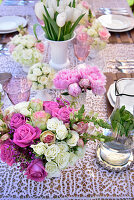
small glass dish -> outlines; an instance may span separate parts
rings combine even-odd
[[[23,101],[28,101],[30,96],[30,90],[32,85],[31,81],[28,80],[27,77],[19,77],[15,76],[10,79],[10,81],[5,82],[3,85],[3,90],[7,93],[8,97],[12,103],[13,105],[14,103],[14,105],[19,103]]]

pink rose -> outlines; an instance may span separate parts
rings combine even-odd
[[[43,43],[41,42],[37,43],[36,43],[35,47],[42,53],[45,51],[45,47]]]
[[[78,133],[83,134],[81,133],[86,133],[86,132],[88,128],[88,123],[81,122],[77,122],[79,123],[73,125],[73,129],[77,131]]]
[[[57,113],[57,118],[63,121],[64,123],[68,123],[70,120],[70,114],[72,111],[72,109],[68,107],[63,107],[59,109]]]
[[[38,127],[39,129],[44,130],[46,129],[46,124],[49,118],[50,118],[50,114],[45,112],[46,111],[38,111],[34,113],[33,112],[32,121],[34,127]]]
[[[88,39],[88,34],[84,32],[83,34],[82,32],[78,34],[77,37],[76,37],[79,42],[86,42]]]
[[[74,84],[70,84],[68,88],[68,92],[71,96],[76,97],[78,97],[82,91],[81,90],[81,89],[78,84],[79,83],[72,83]]]
[[[76,32],[75,30],[76,34],[78,34],[82,32],[84,31],[82,30],[86,27],[84,25],[80,25],[76,30]]]
[[[53,144],[54,142],[55,144],[55,138],[56,140],[55,135],[55,134],[48,130],[43,132],[42,133],[40,136],[40,138],[41,142],[46,143],[49,145]]]
[[[25,174],[23,175],[27,175],[27,179],[29,179],[39,182],[43,181],[47,175],[47,171],[46,173],[43,162],[39,159],[36,159],[31,162],[26,170]]]
[[[87,9],[90,9],[90,6],[87,1],[81,1],[82,6]]]
[[[40,137],[41,131],[40,129],[36,127],[37,128],[34,128],[30,125],[28,124],[24,124],[26,125],[21,125],[20,127],[15,130],[13,138],[13,142],[17,145],[21,147],[26,147],[31,145],[33,141],[34,140]]]
[[[11,54],[14,50],[16,46],[12,44],[10,44],[9,47],[9,51]]]
[[[84,147],[84,143],[82,139],[80,138],[77,143],[77,145],[83,148]]]
[[[80,87],[85,89],[90,88],[90,81],[87,79],[81,79],[79,83],[79,85]]]
[[[52,117],[57,117],[58,119],[58,113],[60,109],[61,108],[54,108],[56,109],[52,110]]]
[[[1,160],[4,162],[5,162],[10,166],[14,165],[12,164],[15,163],[15,157],[14,159],[15,154],[12,140],[8,139],[10,140],[6,140],[2,145],[1,143],[0,149],[0,153],[1,151],[0,156]]]
[[[25,118],[25,116],[19,113],[14,113],[12,116],[10,121],[10,125],[11,129],[16,129],[22,125],[26,123]]]
[[[57,102],[51,101],[44,101],[43,103],[43,107],[45,111],[46,112],[50,114],[51,115],[52,115],[52,111],[56,108],[59,108],[59,104]]]
[[[106,41],[109,39],[110,35],[110,34],[106,28],[104,28],[100,30],[99,33],[100,39]]]

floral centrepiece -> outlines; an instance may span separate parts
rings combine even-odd
[[[0,146],[0,156],[1,160],[11,166],[16,163],[19,163],[21,171],[25,171],[24,175],[29,179],[40,182],[44,180],[46,176],[47,178],[55,177],[59,177],[62,169],[63,170],[70,166],[74,166],[78,159],[83,158],[85,151],[85,145],[89,139],[98,139],[104,142],[107,137],[100,132],[95,132],[94,135],[90,135],[90,129],[89,122],[100,125],[101,127],[110,128],[110,125],[106,123],[102,120],[97,119],[92,112],[88,117],[85,113],[84,106],[82,106],[80,110],[75,110],[71,108],[69,103],[65,100],[58,98],[56,102],[44,102],[38,99],[34,99],[29,102],[23,102],[11,107],[7,108],[4,112],[4,116],[0,115],[1,119],[1,123]],[[25,111],[23,108],[25,104]]]
[[[38,42],[34,36],[32,35],[24,35],[19,34],[19,35],[14,36],[9,43],[9,50],[13,59],[17,62],[24,66],[28,66],[29,67],[35,64],[36,63],[41,62],[43,59],[43,55],[45,48],[44,44],[42,42]]]
[[[87,89],[92,90],[92,92],[96,95],[101,95],[105,93],[105,89],[106,79],[105,75],[96,67],[91,67],[90,65],[82,64],[78,66],[78,69],[66,69],[61,71],[57,73],[54,79],[54,84],[57,89],[66,90],[68,91],[68,94],[74,97],[78,97],[82,92],[86,92]]]
[[[53,84],[53,80],[55,73],[55,71],[51,68],[50,68],[49,64],[45,63],[38,63],[36,64],[31,67],[30,68],[28,74],[28,79],[32,81],[32,88],[35,90],[42,90],[48,88],[50,89],[51,88]]]

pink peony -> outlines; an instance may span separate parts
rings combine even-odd
[[[66,69],[59,71],[56,75],[54,79],[54,84],[57,89],[63,89],[63,90],[68,88],[69,85],[73,83],[78,83],[80,79],[80,77],[78,71],[75,69],[69,70],[71,69]]]
[[[42,161],[43,160],[37,159],[36,159],[31,162],[26,170],[25,174],[23,175],[27,175],[27,179],[29,179],[39,182],[43,181],[47,175],[47,172],[45,170],[44,165]]]
[[[87,9],[89,10],[90,8],[90,4],[89,6],[88,2],[83,0],[84,1],[81,1],[82,6]]]
[[[16,46],[12,44],[10,44],[9,47],[9,51],[12,55],[12,53],[14,50]]]
[[[51,101],[44,101],[43,103],[43,107],[45,111],[46,112],[50,114],[51,115],[52,115],[52,111],[56,108],[59,108],[59,104],[57,102]]]
[[[19,113],[14,113],[16,114],[13,114],[10,121],[10,125],[11,129],[16,129],[22,125],[26,123],[25,116]]]
[[[104,86],[99,86],[97,84],[95,88],[95,85],[92,89],[92,92],[96,95],[103,95],[106,91],[106,90]]]
[[[110,34],[106,28],[102,28],[104,29],[99,30],[99,35],[101,40],[107,41],[109,39],[110,35]]]
[[[13,142],[17,145],[21,147],[26,147],[31,145],[34,139],[36,139],[40,137],[41,131],[40,129],[36,127],[37,128],[34,128],[30,125],[28,124],[26,124],[21,126],[15,130],[13,138]]]
[[[10,166],[14,165],[12,164],[15,163],[15,157],[14,159],[15,154],[12,140],[9,139],[7,140],[2,144],[1,143],[0,149],[0,153],[1,151],[0,156],[1,160],[4,162],[5,162]]]
[[[90,81],[87,79],[81,79],[79,83],[79,86],[82,88],[86,89],[90,87]]]
[[[81,90],[81,89],[78,84],[79,83],[72,83],[74,84],[70,84],[68,88],[68,92],[71,96],[76,97],[78,97],[82,91]]]
[[[44,53],[45,49],[45,47],[43,43],[41,42],[37,43],[36,43],[35,47],[42,53]]]

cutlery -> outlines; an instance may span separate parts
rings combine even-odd
[[[128,10],[125,8],[106,8],[102,7],[98,9],[102,10],[106,10],[117,11],[121,11],[119,10],[123,11],[121,10],[126,11]]]
[[[103,8],[98,9],[104,14],[114,14],[127,15],[129,14],[127,10],[125,9],[120,8],[122,9],[117,9]]]
[[[115,69],[113,68],[122,69],[134,69],[134,65],[128,66],[129,65],[120,66],[122,65],[118,66],[116,65],[112,66],[114,65],[109,65],[108,68],[110,68]]]
[[[109,60],[108,62],[116,63],[117,62],[130,63],[134,63],[134,60],[120,60],[114,59],[116,60]]]

